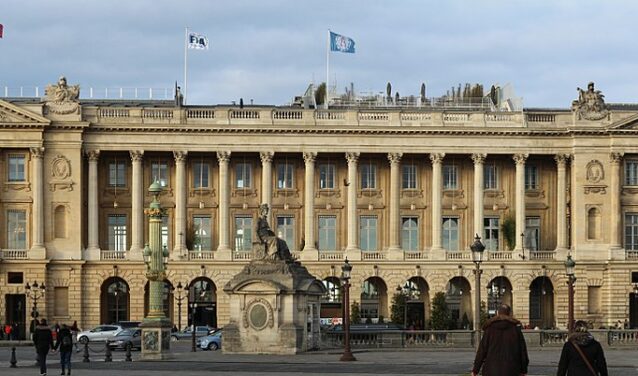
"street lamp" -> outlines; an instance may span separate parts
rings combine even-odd
[[[113,292],[115,303],[115,324],[119,323],[119,293],[121,292],[120,288],[119,281],[115,281],[115,287]]]
[[[352,266],[346,257],[344,264],[342,266],[342,271],[341,278],[343,282],[344,291],[343,298],[343,303],[344,307],[343,311],[344,343],[344,352],[339,361],[355,361],[357,360],[353,355],[351,351],[350,344],[350,320],[349,297],[349,293],[350,285],[349,281],[351,277]]]
[[[574,322],[574,282],[576,281],[575,272],[575,263],[570,254],[568,254],[567,258],[564,264],[565,266],[566,274],[568,278],[568,331],[570,334],[573,330]]]
[[[45,284],[43,282],[40,286],[37,281],[34,281],[32,285],[27,282],[25,286],[26,294],[27,298],[29,298],[32,302],[32,309],[31,316],[33,319],[37,319],[39,315],[38,309],[37,308],[37,304],[38,300],[45,298],[45,294],[46,290]]]
[[[480,323],[480,289],[481,285],[480,278],[482,272],[480,268],[480,265],[483,260],[484,253],[485,247],[480,238],[478,234],[476,234],[473,242],[470,246],[472,253],[472,261],[474,262],[475,266],[474,272],[475,276],[475,283],[476,295],[474,311],[473,325],[476,332],[476,347],[479,343]]]
[[[525,234],[523,231],[520,235],[521,239],[521,247],[522,255],[518,255],[522,258],[521,259],[525,260]]]
[[[181,310],[182,302],[183,300],[188,298],[188,290],[184,291],[184,287],[181,283],[181,281],[177,284],[176,288],[177,292],[177,296],[175,298],[176,302],[177,300],[178,312],[178,326],[179,330],[182,330],[181,323]],[[183,292],[185,292],[185,295],[182,295]]]
[[[407,328],[407,316],[408,302],[411,298],[412,294],[412,288],[411,283],[407,282],[402,286],[398,285],[396,289],[397,293],[401,294],[404,298],[403,307],[404,312],[403,326],[405,331]]]

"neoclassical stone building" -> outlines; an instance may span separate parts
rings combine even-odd
[[[431,299],[437,291],[444,292],[460,327],[466,314],[471,322],[474,293],[479,289],[490,310],[499,301],[509,302],[522,322],[541,327],[564,327],[567,320],[567,280],[563,263],[570,252],[576,262],[575,316],[605,326],[629,319],[635,328],[638,322],[638,254],[638,105],[604,105],[598,91],[583,92],[571,109],[510,112],[430,106],[315,110],[296,107],[256,106],[181,106],[171,101],[77,101],[77,88],[62,81],[47,89],[47,99],[0,98],[0,248],[0,321],[29,322],[34,300],[26,295],[25,283],[46,283],[45,297],[36,303],[40,315],[61,323],[76,320],[82,328],[115,321],[143,319],[147,303],[142,251],[147,237],[147,221],[142,211],[152,200],[146,189],[156,179],[166,188],[160,197],[168,212],[163,228],[163,239],[170,252],[166,295],[168,316],[183,326],[194,316],[198,323],[222,326],[229,320],[228,298],[221,288],[248,261],[260,202],[272,205],[271,225],[314,275],[325,280],[328,290],[321,317],[340,317],[338,279],[343,258],[347,256],[354,266],[352,299],[360,303],[364,317],[389,318],[391,299],[398,286],[410,285],[409,321],[421,327],[429,318]],[[477,233],[487,246],[481,286],[475,286],[469,247]],[[178,307],[178,284],[191,294]]]

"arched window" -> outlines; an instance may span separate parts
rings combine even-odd
[[[194,319],[195,325],[217,328],[216,303],[216,287],[212,280],[206,277],[198,277],[190,283],[189,288],[188,300],[189,302],[189,325],[192,325]]]
[[[107,324],[116,323],[129,320],[130,311],[129,307],[130,301],[129,286],[122,278],[116,277],[111,277],[102,283],[101,294],[101,324]]]
[[[339,279],[336,277],[329,277],[322,281],[327,291],[323,298],[322,303],[341,303],[341,288]]]

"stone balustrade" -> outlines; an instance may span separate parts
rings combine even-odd
[[[214,255],[215,251],[207,251],[189,250],[188,253],[188,259],[191,260],[213,260],[215,259]]]
[[[319,251],[319,260],[322,261],[339,261],[344,259],[344,253],[341,251]]]
[[[23,260],[28,258],[28,250],[24,249],[4,249],[0,250],[0,259],[9,260]]]
[[[126,252],[124,251],[102,250],[100,252],[100,259],[104,261],[115,260],[125,260],[126,258]]]

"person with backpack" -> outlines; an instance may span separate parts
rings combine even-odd
[[[39,324],[35,328],[33,335],[33,340],[36,351],[38,356],[38,360],[40,367],[40,376],[47,376],[46,358],[50,349],[54,349],[53,337],[51,330],[47,324],[46,319],[42,319]]]
[[[557,376],[563,376],[567,375],[572,376],[607,376],[608,372],[604,353],[601,345],[588,331],[588,327],[586,322],[582,320],[577,320],[574,325],[573,333],[563,347],[558,367]]]
[[[65,375],[65,368],[67,372],[66,375],[71,375],[71,358],[73,347],[73,336],[70,329],[68,328],[66,324],[62,324],[62,326],[59,331],[57,337],[56,343],[54,349],[59,349],[60,357],[61,371],[61,375]]]

